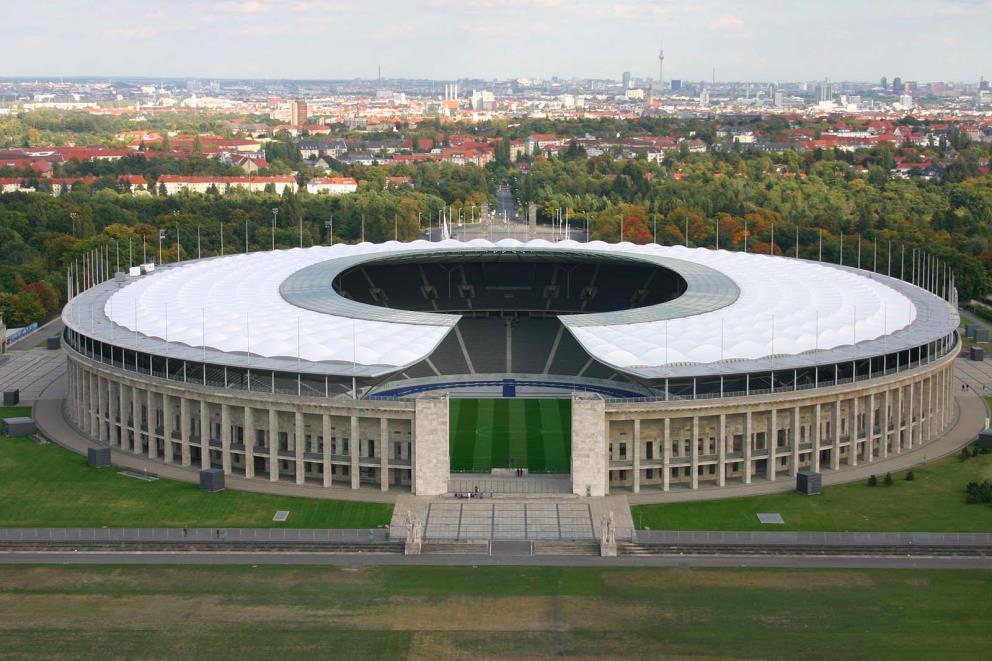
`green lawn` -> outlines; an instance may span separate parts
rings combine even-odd
[[[0,436],[0,526],[35,527],[136,527],[231,527],[362,528],[388,525],[393,509],[390,504],[283,497],[231,490],[210,494],[199,491],[197,485],[167,480],[148,482],[120,475],[116,468],[90,469],[85,458],[54,444],[41,445],[30,439]],[[30,414],[28,407],[0,408],[0,418]],[[276,510],[290,510],[289,519],[284,523],[272,523]]]
[[[953,456],[913,469],[915,480],[905,481],[906,472],[893,473],[894,483],[891,487],[882,486],[882,474],[877,487],[868,487],[864,481],[828,487],[820,495],[808,496],[792,493],[719,500],[636,506],[631,509],[636,527],[658,530],[763,530],[940,532],[947,531],[992,532],[992,504],[966,504],[964,488],[967,482],[992,478],[992,453],[963,461]],[[777,512],[783,516],[786,525],[761,525],[755,515],[760,512]]]
[[[992,572],[977,570],[789,570],[508,567],[168,567],[0,566],[0,656],[15,658],[171,658],[254,659],[310,657],[342,659],[400,658],[407,659],[553,658],[640,659],[663,657],[704,658],[968,659],[985,657],[990,641]]]
[[[452,472],[488,472],[495,467],[501,468],[510,467],[510,457],[514,467],[526,468],[533,472],[548,473],[567,473],[570,469],[571,421],[571,401],[564,399],[451,399],[450,451]]]

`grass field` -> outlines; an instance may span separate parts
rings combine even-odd
[[[390,504],[293,498],[229,490],[212,494],[199,491],[197,485],[167,480],[148,482],[120,475],[116,469],[90,469],[85,458],[54,444],[41,445],[30,439],[0,436],[0,526],[33,527],[182,527],[264,527],[365,528],[388,524],[393,509]],[[30,414],[27,407],[0,407],[0,418]],[[292,513],[286,523],[272,523],[272,517],[277,510],[288,510]]]
[[[987,571],[861,570],[626,569],[525,567],[377,567],[355,568],[291,567],[44,567],[0,567],[0,656],[15,658],[180,658],[243,659],[276,657],[450,659],[583,657],[601,659],[640,659],[660,657],[894,659],[919,658],[983,658],[990,643],[992,573]]]
[[[992,453],[964,460],[953,456],[915,468],[913,481],[905,481],[906,471],[893,474],[894,484],[889,487],[882,486],[882,474],[877,487],[868,487],[865,481],[826,487],[821,495],[808,496],[792,493],[708,501],[636,506],[631,509],[635,525],[642,528],[674,530],[801,530],[805,531],[992,532],[992,504],[966,504],[964,488],[968,482],[992,479]],[[776,512],[782,514],[786,525],[760,525],[756,517],[757,512]]]
[[[568,473],[570,468],[571,424],[571,401],[566,399],[452,399],[450,405],[450,443],[451,471],[456,472],[489,472],[493,467],[502,468],[510,467],[510,458],[514,458],[513,467],[526,468],[533,472],[548,473]]]

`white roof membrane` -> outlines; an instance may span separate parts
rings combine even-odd
[[[726,275],[741,291],[734,302],[720,309],[687,317],[638,323],[610,323],[609,314],[597,315],[595,325],[562,319],[590,355],[607,364],[622,368],[751,359],[829,349],[882,337],[912,324],[918,312],[909,298],[865,272],[856,272],[791,258],[653,245],[531,241],[450,241],[345,245],[241,254],[178,265],[134,279],[108,298],[103,311],[117,325],[147,336],[191,346],[268,357],[402,367],[426,358],[451,329],[450,317],[434,325],[356,318],[301,308],[281,297],[279,287],[294,272],[327,260],[414,251],[508,249],[584,251],[665,257],[700,264]]]

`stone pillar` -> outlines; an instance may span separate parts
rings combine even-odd
[[[699,416],[693,414],[691,429],[691,446],[690,444],[691,453],[690,457],[691,465],[690,471],[691,485],[691,489],[698,489],[699,443]]]
[[[143,452],[142,443],[141,397],[140,392],[136,386],[130,386],[132,425],[134,432],[134,440],[133,453],[140,454]]]
[[[98,427],[98,432],[97,437],[100,442],[106,443],[109,437],[108,428],[109,423],[108,404],[108,399],[104,379],[98,377],[97,381]]]
[[[640,450],[641,442],[640,419],[634,419],[633,424],[633,493],[640,493]]]
[[[907,416],[908,448],[915,447],[916,443],[915,435],[916,427],[914,417],[915,381],[911,381],[908,386],[908,399],[907,403],[908,409]]]
[[[120,448],[130,450],[131,448],[129,437],[129,423],[128,423],[130,407],[127,398],[128,387],[122,383],[118,382],[117,386],[118,396],[117,400],[118,406],[120,440]]]
[[[332,485],[331,443],[332,432],[330,415],[326,414],[322,414],[322,432],[323,436],[322,453],[323,481],[323,486],[328,487]]]
[[[294,446],[295,462],[295,480],[296,484],[301,485],[305,483],[305,463],[304,459],[305,441],[305,420],[304,415],[301,411],[297,410],[294,417],[294,428],[295,442]]]
[[[924,399],[924,392],[921,390],[921,398],[920,407],[921,411],[926,411],[926,415],[925,426],[923,430],[925,434],[922,439],[922,442],[929,442],[933,437],[933,399],[934,375],[931,374],[927,379],[926,394],[926,399]]]
[[[411,461],[413,469],[412,489],[414,494],[425,496],[447,494],[450,468],[449,449],[449,416],[448,397],[418,397],[415,402],[414,439]],[[576,453],[576,436],[588,433],[589,419],[576,419],[576,407],[573,401],[573,441],[573,463],[572,474],[574,491],[578,480],[583,479],[588,475],[583,464],[586,457]],[[600,415],[597,422],[596,435],[602,445],[601,426],[605,411],[605,403],[600,399]],[[594,495],[602,495],[602,483],[598,485],[599,493]],[[353,427],[357,425],[357,419],[353,419]],[[584,484],[580,489],[585,490]]]
[[[890,437],[889,432],[889,409],[891,400],[890,393],[890,389],[886,389],[883,396],[880,414],[880,436],[879,440],[880,448],[880,456],[883,460],[888,457],[888,449]]]
[[[717,484],[721,487],[725,486],[726,470],[726,414],[721,413],[719,417],[718,430],[718,471]]]
[[[230,475],[232,471],[231,446],[231,416],[230,405],[226,403],[221,403],[221,439],[222,469],[225,475]]]
[[[812,413],[813,419],[811,429],[812,455],[811,456],[811,467],[813,471],[818,473],[821,469],[820,464],[820,444],[822,420],[821,415],[821,404],[817,403],[813,405]]]
[[[796,477],[799,466],[799,452],[801,433],[801,411],[799,406],[794,406],[792,412],[792,439],[790,476]]]
[[[380,487],[382,491],[388,491],[389,487],[389,439],[388,430],[389,432],[388,418],[382,417],[380,421]]]
[[[663,445],[662,449],[663,461],[663,483],[662,487],[665,492],[670,491],[671,467],[671,422],[670,418],[665,418],[663,422]]]
[[[199,424],[201,456],[201,469],[206,469],[211,467],[210,454],[210,430],[211,424],[209,404],[205,399],[201,399],[199,403]]]
[[[903,387],[901,384],[895,391],[895,400],[893,406],[893,411],[895,415],[894,423],[895,443],[895,449],[896,453],[901,453],[903,449],[903,445],[904,441],[902,428],[903,420]]]
[[[166,464],[171,464],[173,461],[173,450],[174,414],[171,396],[166,393],[162,393],[162,398],[164,451],[163,458]]]
[[[190,437],[191,431],[191,418],[188,398],[180,397],[180,426],[181,460],[182,466],[187,467],[191,465]]]
[[[868,399],[868,405],[865,436],[865,447],[866,463],[874,463],[874,437],[875,415],[875,404],[876,402],[874,393],[870,393]]]
[[[269,477],[270,481],[279,481],[279,457],[278,453],[279,439],[279,412],[270,406],[269,413],[269,428],[268,432],[269,446]]]
[[[154,404],[154,396],[151,388],[145,388],[146,422],[148,446],[147,452],[150,459],[155,459],[158,455],[156,418]]]
[[[749,410],[744,413],[743,436],[744,480],[744,484],[750,484],[752,479],[752,412]]]
[[[244,406],[244,422],[243,426],[244,430],[245,476],[252,479],[255,475],[254,460],[254,451],[256,436],[256,431],[254,419],[254,409],[250,406]]]
[[[359,417],[352,415],[350,418],[350,465],[351,489],[358,489],[360,485],[360,422]]]
[[[841,443],[841,402],[839,398],[835,400],[833,407],[831,424],[832,430],[832,443],[831,470],[839,470],[840,465]]]
[[[767,463],[766,472],[768,481],[775,481],[776,477],[777,443],[777,411],[773,408],[769,410],[768,419]]]
[[[858,397],[854,396],[849,400],[849,466],[858,466]]]
[[[86,432],[91,438],[96,436],[98,431],[97,421],[96,384],[96,376],[88,372],[86,382],[86,393],[87,421]]]

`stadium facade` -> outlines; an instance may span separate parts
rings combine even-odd
[[[195,260],[95,281],[72,298],[62,313],[70,371],[66,415],[80,431],[116,450],[194,469],[216,466],[233,475],[326,488],[370,488],[435,496],[453,490],[452,460],[495,473],[516,467],[566,472],[565,488],[575,494],[597,496],[623,489],[641,493],[790,479],[800,470],[840,471],[916,448],[939,436],[951,421],[953,361],[960,348],[953,276],[923,259],[900,269],[907,280],[844,266],[783,257],[650,245],[531,241],[459,241],[316,246]],[[570,400],[569,420],[542,418],[542,407],[526,407],[519,426],[498,414],[452,422],[452,401],[475,398]],[[567,434],[564,461],[549,454],[562,444],[547,440],[551,427]]]

